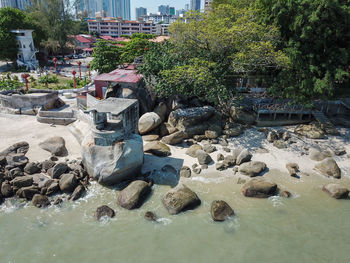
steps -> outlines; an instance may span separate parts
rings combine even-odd
[[[38,114],[37,115],[37,121],[43,123],[61,125],[67,125],[75,121],[76,121],[76,119],[75,114],[73,110],[67,111],[47,111],[39,110]]]
[[[322,129],[328,134],[334,135],[338,135],[339,133],[335,127],[325,115],[320,111],[315,111],[314,110],[313,115],[316,120],[316,121],[320,123]]]

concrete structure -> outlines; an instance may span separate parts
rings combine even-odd
[[[79,34],[81,35],[76,35],[71,37],[74,39],[75,48],[76,50],[80,50],[86,52],[92,52],[93,50],[93,46],[96,41],[97,40],[93,37],[89,35]]]
[[[160,15],[168,15],[169,13],[169,5],[161,5],[159,6],[158,7],[158,11]]]
[[[17,62],[19,66],[24,66],[28,68],[29,69],[36,69],[39,65],[35,55],[38,51],[34,46],[34,42],[32,36],[32,34],[33,30],[14,30],[10,31],[15,34],[18,44],[18,53],[17,58],[18,58]]]
[[[190,8],[192,10],[200,10],[201,4],[201,0],[191,0],[190,5],[191,3]]]
[[[140,8],[135,8],[135,18],[137,21],[140,17],[148,15],[147,14],[147,8],[139,7]]]
[[[169,35],[169,31],[168,31],[170,24],[164,24],[160,23],[155,25],[156,30],[155,34],[159,36],[167,36]]]
[[[137,21],[123,20],[120,18],[104,18],[96,20],[88,20],[89,33],[96,32],[102,36],[107,35],[114,37],[117,37],[121,35],[131,35],[135,33],[142,33],[151,34],[153,25],[152,22]]]
[[[0,107],[2,110],[10,113],[19,114],[36,115],[40,108],[46,109],[50,109],[54,108],[59,103],[58,92],[50,91],[36,90],[26,94],[21,94],[13,91],[13,90],[4,91],[0,92]]]

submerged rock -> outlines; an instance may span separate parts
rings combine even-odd
[[[299,171],[299,165],[296,163],[287,163],[286,165],[286,169],[287,169],[290,175],[294,177],[297,176],[297,172]]]
[[[103,217],[107,217],[112,218],[115,216],[115,211],[113,209],[106,205],[104,205],[97,208],[94,215],[97,220],[99,220]]]
[[[33,205],[39,208],[43,208],[49,206],[50,204],[50,202],[48,198],[47,197],[47,196],[39,194],[35,194],[33,197],[32,202]]]
[[[78,185],[74,190],[69,199],[70,201],[74,201],[79,199],[80,198],[81,198],[85,191],[85,187],[81,185]]]
[[[277,184],[270,182],[263,180],[265,179],[259,178],[254,178],[249,181],[245,184],[243,185],[242,190],[243,195],[247,197],[266,198],[267,198],[276,194],[277,188]]]
[[[163,203],[165,207],[171,215],[174,215],[186,210],[195,208],[201,204],[201,202],[197,195],[191,189],[186,186],[182,184],[180,184],[174,188],[165,194],[165,195],[162,200]]]
[[[281,191],[279,195],[282,197],[286,198],[290,198],[292,195],[289,191],[283,190],[285,191]]]
[[[316,163],[315,169],[325,176],[329,177],[333,177],[338,179],[341,178],[341,171],[338,165],[334,159],[332,158],[326,158],[321,162],[317,164]]]
[[[217,201],[213,201],[211,205],[211,215],[213,220],[216,221],[224,221],[229,217],[233,216],[234,215],[234,211],[225,201],[219,200],[215,200]]]
[[[155,213],[150,211],[147,211],[144,216],[145,219],[149,221],[157,222],[157,218],[158,219]]]
[[[151,191],[151,187],[149,183],[148,183],[144,181],[138,180],[131,183],[124,189],[120,192],[117,201],[120,206],[124,208],[129,210],[140,207]]]
[[[349,190],[346,188],[338,184],[328,184],[324,186],[323,186],[322,190],[326,192],[332,197],[336,199],[343,199],[348,198],[349,194]]]
[[[52,155],[57,156],[64,156],[67,154],[67,150],[65,146],[65,139],[59,136],[54,136],[40,143],[39,145],[42,149],[47,151],[51,153]]]

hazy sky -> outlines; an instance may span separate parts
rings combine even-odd
[[[185,7],[185,4],[190,4],[190,0],[130,0],[131,2],[131,15],[132,19],[135,19],[135,8],[138,7],[143,7],[147,8],[147,12],[149,13],[150,12],[154,13],[158,11],[158,6],[161,5],[165,5],[174,6],[176,10],[181,9]],[[203,4],[204,0],[201,0],[201,6],[203,6]]]

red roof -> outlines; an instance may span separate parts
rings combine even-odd
[[[83,48],[83,51],[88,52],[92,52],[93,50],[93,48]]]
[[[75,39],[78,41],[82,43],[92,43],[95,41],[91,38],[89,38],[79,35],[75,36]]]
[[[101,39],[108,40],[116,40],[111,36],[108,35],[104,36],[100,36]]]
[[[96,81],[105,81],[109,82],[126,83],[138,83],[142,78],[142,74],[136,74],[138,73],[134,70],[117,69],[109,73],[105,73],[98,76],[93,79]]]

